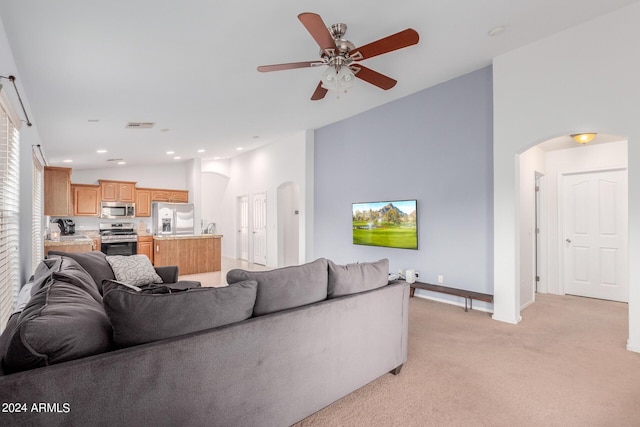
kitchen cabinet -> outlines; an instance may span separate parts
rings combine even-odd
[[[151,190],[147,189],[138,188],[136,191],[136,217],[151,217],[151,194],[152,194]]]
[[[220,271],[221,269],[221,235],[203,235],[199,236],[180,236],[154,237],[154,266],[160,266],[177,265],[179,269],[179,274],[184,275]]]
[[[101,189],[99,185],[81,184],[72,184],[73,202],[73,216],[99,216],[99,210]]]
[[[137,249],[137,254],[142,254],[147,256],[153,264],[154,260],[153,241],[153,236],[138,236]]]
[[[184,203],[188,202],[188,190],[177,190],[155,189],[151,189],[151,201],[167,202]]]
[[[136,182],[103,180],[98,180],[101,188],[101,201],[127,202],[135,202],[135,186]]]
[[[44,215],[51,216],[57,217],[66,216],[70,215],[71,196],[71,168],[56,167],[44,166]]]

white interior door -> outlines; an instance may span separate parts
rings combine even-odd
[[[238,239],[237,243],[238,247],[238,258],[242,260],[249,260],[249,201],[248,196],[242,196],[238,198]]]
[[[266,251],[267,247],[266,240],[266,193],[259,193],[252,196],[253,228],[252,234],[253,236],[253,262],[257,264],[266,265]]]
[[[569,175],[563,177],[563,212],[565,293],[582,296],[624,302],[628,302],[628,285],[627,270],[628,266],[627,243],[627,170],[616,170]]]

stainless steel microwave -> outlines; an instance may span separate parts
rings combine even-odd
[[[135,218],[135,203],[113,202],[101,202],[100,218],[109,219],[122,219]]]

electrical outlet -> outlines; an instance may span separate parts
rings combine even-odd
[[[416,280],[419,280],[420,273],[417,271],[416,270],[415,275]]]
[[[437,279],[439,284],[443,284],[444,283],[444,279],[443,275],[438,275],[438,278]]]

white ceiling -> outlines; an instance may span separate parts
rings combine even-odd
[[[302,130],[319,128],[490,64],[495,56],[553,34],[629,4],[633,0],[457,0],[337,1],[307,2],[280,0],[242,2],[194,0],[170,1],[141,0],[92,2],[84,0],[0,0],[0,14],[18,69],[0,69],[0,75],[16,75],[28,100],[30,120],[35,124],[50,165],[62,165],[62,159],[73,159],[72,167],[78,169],[108,167],[107,159],[123,158],[129,166],[174,161],[165,152],[171,150],[184,159],[194,158],[233,157],[238,146],[249,150]],[[319,47],[296,17],[301,12],[319,12],[327,26],[341,21],[349,26],[345,37],[358,47],[409,27],[420,33],[420,44],[364,61],[364,65],[399,81],[394,88],[386,92],[360,80],[350,92],[338,99],[330,93],[322,101],[309,101],[323,70],[314,68],[265,73],[255,71],[258,65],[317,60]],[[157,123],[152,129],[124,129],[129,121]],[[502,24],[507,30],[495,37],[488,37],[489,30]],[[109,150],[106,154],[95,154],[101,148]]]

